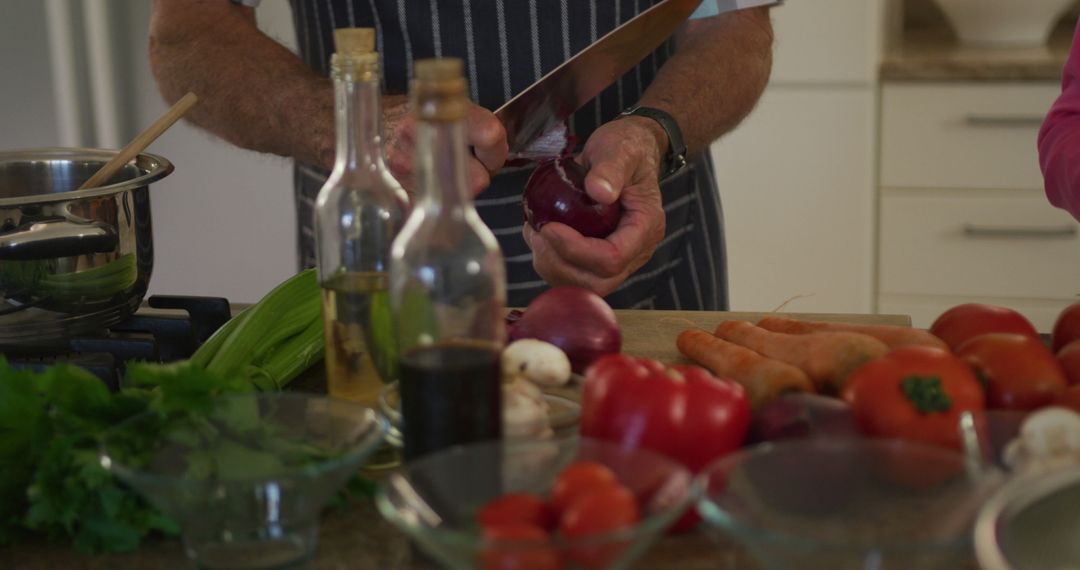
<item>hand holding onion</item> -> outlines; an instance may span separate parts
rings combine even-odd
[[[578,159],[586,168],[583,186],[588,198],[599,204],[618,205],[621,211],[614,230],[602,237],[589,237],[564,223],[551,219],[524,225],[523,234],[533,253],[533,265],[539,275],[552,285],[577,285],[604,296],[613,291],[649,260],[664,235],[666,221],[658,181],[659,144],[651,132],[638,122],[623,119],[604,124],[592,134]],[[601,233],[606,229],[602,224],[609,212],[601,209],[595,226],[590,222],[585,229],[592,233]],[[564,173],[572,184],[576,176],[571,165],[567,171],[564,165]],[[530,207],[535,222],[542,207],[535,204]],[[580,202],[585,208],[590,207],[588,202]],[[558,172],[551,172],[561,182]]]

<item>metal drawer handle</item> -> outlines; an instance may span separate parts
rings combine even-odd
[[[1040,127],[1045,118],[1041,116],[1017,115],[995,115],[969,114],[965,116],[965,121],[968,125],[978,127]]]
[[[1001,238],[1024,239],[1055,239],[1072,238],[1076,236],[1078,231],[1076,226],[1045,227],[1018,227],[996,226],[979,226],[971,224],[965,224],[962,229],[965,236],[973,238]]]

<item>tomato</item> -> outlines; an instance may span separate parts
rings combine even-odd
[[[1080,385],[1073,385],[1060,392],[1055,401],[1055,405],[1062,406],[1080,412]]]
[[[481,567],[485,570],[559,570],[563,567],[558,553],[548,546],[549,536],[545,530],[536,526],[521,524],[486,526],[483,533],[486,543],[481,552]]]
[[[579,461],[564,468],[557,477],[553,485],[551,497],[551,508],[560,516],[572,502],[578,496],[599,488],[620,485],[615,475],[609,468],[602,464],[588,461]]]
[[[1031,410],[1052,403],[1058,393],[1066,387],[1067,383],[1064,370],[1050,351],[1040,340],[1023,335],[1002,333],[991,333],[972,338],[956,349],[956,354],[971,365],[986,385],[987,407],[994,409]]]
[[[849,376],[842,393],[842,398],[851,405],[856,420],[862,430],[873,436],[902,438],[961,450],[958,422],[964,411],[978,411],[984,409],[984,394],[975,374],[964,361],[942,349],[920,346],[894,348],[883,357],[864,364]]]
[[[483,506],[477,514],[477,522],[483,526],[494,526],[512,524],[525,524],[543,528],[552,528],[554,517],[545,501],[539,496],[529,493],[508,493],[495,498]]]
[[[929,331],[940,338],[954,351],[965,341],[975,336],[988,333],[1013,333],[1026,335],[1038,339],[1038,333],[1030,321],[1017,311],[1004,307],[975,303],[967,303],[950,308],[939,316],[930,327]]]
[[[1080,338],[1067,344],[1057,351],[1056,357],[1065,372],[1067,383],[1071,385],[1080,384]]]
[[[1059,314],[1055,322],[1052,332],[1052,350],[1056,353],[1071,342],[1080,338],[1080,302],[1076,302],[1063,309]]]
[[[637,523],[639,519],[639,512],[636,499],[631,491],[619,484],[597,488],[579,495],[567,506],[560,519],[559,531],[568,541],[577,541],[595,535],[609,533],[628,528]],[[572,546],[567,553],[569,559],[588,568],[605,568],[618,557],[622,550],[631,545],[627,541],[606,543],[589,546]]]

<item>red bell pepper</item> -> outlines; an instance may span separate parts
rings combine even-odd
[[[743,388],[736,383],[719,379],[700,367],[683,365],[668,367],[658,361],[621,355],[607,355],[593,363],[587,371],[584,386],[580,432],[582,436],[617,442],[628,447],[650,449],[677,460],[696,473],[712,461],[739,448],[746,438],[751,418],[751,410]],[[693,523],[684,519],[675,530],[687,529]]]

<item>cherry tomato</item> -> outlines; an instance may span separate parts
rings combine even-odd
[[[1080,302],[1076,302],[1063,309],[1059,314],[1055,322],[1052,332],[1052,350],[1056,353],[1071,342],[1080,338]]]
[[[1059,393],[1055,401],[1055,405],[1062,406],[1080,412],[1080,385],[1072,385]]]
[[[591,536],[613,532],[633,526],[639,519],[639,512],[636,500],[632,492],[621,484],[616,484],[592,489],[575,497],[562,514],[559,526],[560,533],[570,541],[575,541]],[[588,568],[605,568],[630,544],[624,541],[586,546],[571,546],[567,554],[569,559]]]
[[[539,496],[529,493],[508,493],[495,498],[483,506],[477,514],[477,522],[484,526],[495,526],[513,524],[525,524],[547,529],[552,528],[554,521],[554,517],[545,501]]]
[[[954,351],[965,341],[975,336],[990,333],[1013,333],[1026,335],[1038,339],[1038,333],[1030,321],[1017,311],[1004,307],[975,303],[967,303],[950,308],[939,316],[930,327],[929,331],[940,338]]]
[[[1066,375],[1067,383],[1071,385],[1080,384],[1080,338],[1067,344],[1057,351],[1056,358],[1061,365]]]
[[[545,530],[535,526],[523,524],[509,524],[505,525],[486,526],[484,530],[485,545],[481,551],[481,561],[483,570],[560,570],[562,566],[557,552],[548,546],[549,536]]]
[[[873,436],[895,437],[960,449],[961,445],[958,424],[961,414],[966,411],[978,411],[984,409],[984,394],[975,374],[964,361],[942,349],[920,346],[895,348],[884,356],[863,365],[850,375],[842,393],[843,399],[851,405],[856,420],[862,430]]]
[[[585,461],[580,461],[569,465],[560,472],[553,485],[551,497],[551,507],[560,516],[579,495],[599,488],[617,486],[619,483],[614,473],[607,467],[600,463]]]
[[[987,407],[993,409],[1031,410],[1052,403],[1058,393],[1066,387],[1067,383],[1064,370],[1050,351],[1040,340],[1019,334],[991,333],[972,338],[956,349],[956,354],[971,365],[986,385]]]

